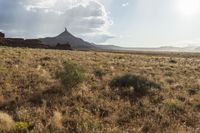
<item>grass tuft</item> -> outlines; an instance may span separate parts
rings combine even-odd
[[[62,129],[63,128],[62,121],[62,114],[59,112],[55,111],[51,122],[51,126],[56,129]]]
[[[0,112],[0,131],[4,131],[8,132],[13,130],[15,126],[15,123],[11,116],[6,113],[2,112]]]
[[[178,100],[174,99],[167,99],[163,101],[165,108],[169,111],[170,111],[174,113],[174,112],[183,111],[184,107],[184,104]]]

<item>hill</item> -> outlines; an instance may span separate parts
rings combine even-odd
[[[91,43],[87,42],[80,38],[78,38],[73,35],[65,28],[65,31],[57,36],[55,37],[51,37],[41,38],[39,39],[43,42],[41,43],[52,46],[56,46],[58,43],[61,44],[66,44],[66,43],[70,44],[73,49],[84,50],[88,50],[95,49],[95,45],[94,45]]]
[[[182,132],[199,132],[200,118],[200,75],[199,54],[171,53],[166,53],[148,54],[148,52],[140,53],[126,53],[90,52],[56,50],[36,49],[28,49],[0,47],[0,111],[0,132],[6,131],[15,132],[56,132],[60,133],[69,132],[73,132],[77,133],[84,132],[88,133],[93,132],[139,132],[144,133],[148,132],[152,133],[159,132]]]

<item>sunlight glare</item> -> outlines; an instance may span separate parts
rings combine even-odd
[[[195,16],[200,13],[200,0],[177,0],[177,7],[176,7],[179,13],[184,16],[191,17]]]

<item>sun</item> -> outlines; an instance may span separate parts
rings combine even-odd
[[[200,13],[200,0],[177,0],[177,7],[176,5],[177,10],[180,14],[184,16],[189,16],[187,17],[191,16],[195,16]]]

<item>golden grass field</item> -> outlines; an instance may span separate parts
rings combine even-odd
[[[52,133],[150,133],[200,133],[200,54],[174,53],[159,53],[155,54],[146,52],[126,53],[121,53],[74,51],[62,51],[52,50],[30,49],[12,48],[0,47],[0,132],[45,133],[51,132]],[[148,92],[144,92],[143,96],[138,96],[133,82],[133,87],[111,86],[111,83],[116,77],[126,75],[135,75],[143,79],[154,82],[161,87],[154,89],[145,85],[144,89],[149,88]],[[62,80],[58,73],[63,71],[64,67],[64,62],[71,62],[75,63],[84,70],[84,76],[79,79],[66,77]],[[63,74],[67,74],[75,71],[70,69]],[[136,81],[139,86],[144,83]],[[76,84],[71,86],[71,82]]]

